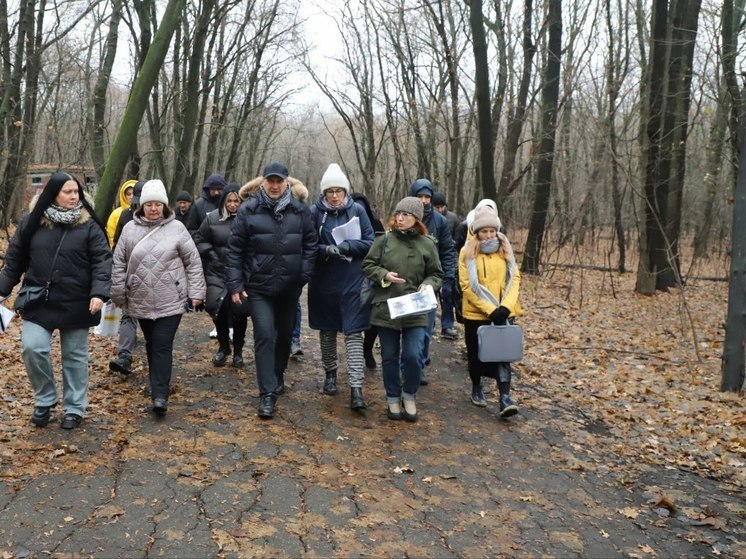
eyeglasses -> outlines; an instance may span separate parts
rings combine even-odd
[[[340,196],[344,195],[346,191],[344,189],[338,188],[332,188],[325,190],[325,194],[331,195],[334,196]]]
[[[406,217],[413,216],[413,214],[409,212],[403,211],[397,211],[394,213],[394,217]]]

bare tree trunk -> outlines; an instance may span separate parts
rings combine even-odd
[[[474,54],[475,74],[475,91],[477,106],[477,115],[479,139],[480,171],[482,192],[486,198],[495,199],[497,195],[494,166],[494,151],[489,80],[489,67],[482,9],[482,0],[469,0],[470,12],[470,24]]]
[[[183,102],[176,112],[180,134],[176,136],[177,144],[175,155],[174,175],[169,192],[171,198],[175,198],[180,191],[184,189],[186,179],[196,162],[191,159],[199,113],[201,63],[205,52],[205,46],[210,29],[209,25],[212,19],[216,3],[215,0],[203,0],[200,13],[195,24],[191,39],[192,50],[189,56],[188,68],[184,90]]]
[[[108,218],[127,160],[136,147],[138,130],[147,105],[149,93],[157,81],[158,75],[168,52],[172,37],[184,10],[186,0],[169,0],[162,18],[133,87],[122,121],[108,159],[103,177],[96,195],[96,207],[101,209],[100,217],[104,221]]]
[[[504,150],[503,165],[498,191],[498,198],[502,200],[512,193],[518,187],[518,182],[514,180],[516,161],[521,135],[526,117],[527,102],[531,80],[531,71],[533,58],[536,52],[536,47],[531,37],[533,6],[533,0],[524,0],[523,41],[523,56],[522,73],[515,107],[508,123]]]
[[[726,332],[723,353],[721,391],[740,391],[744,385],[746,364],[745,359],[746,337],[746,281],[746,220],[742,218],[746,213],[746,149],[743,140],[746,136],[746,118],[742,117],[741,148],[739,158],[739,172],[735,194],[735,202],[733,208],[731,259],[731,266],[729,280],[728,314],[725,328]]]
[[[104,59],[99,71],[92,97],[93,115],[91,130],[91,158],[99,181],[103,174],[105,162],[107,92],[117,51],[119,27],[121,15],[122,0],[113,0],[109,29],[106,42]]]
[[[560,80],[562,28],[562,0],[549,0],[549,5],[547,25],[549,29],[546,62],[542,83],[542,113],[541,136],[537,157],[538,161],[532,217],[527,237],[521,271],[530,274],[540,274],[541,251],[551,193]]]

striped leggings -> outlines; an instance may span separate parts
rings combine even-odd
[[[350,388],[362,388],[364,377],[364,365],[363,332],[349,334],[344,336],[349,382]],[[320,333],[320,343],[322,363],[325,372],[330,372],[335,371],[338,367],[337,336],[337,331],[326,331],[322,330]]]

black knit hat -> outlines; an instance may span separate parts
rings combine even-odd
[[[176,198],[176,202],[182,201],[193,202],[193,199],[189,192],[188,192],[184,190],[180,192]]]
[[[445,206],[447,205],[445,193],[441,192],[435,192],[432,196],[431,201],[432,206]]]

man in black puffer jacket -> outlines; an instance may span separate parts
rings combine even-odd
[[[264,168],[262,182],[258,192],[243,203],[234,221],[228,244],[226,263],[226,282],[233,301],[237,305],[248,299],[253,328],[255,360],[260,399],[258,414],[260,418],[268,419],[273,417],[277,396],[284,391],[284,373],[288,361],[297,300],[303,287],[310,279],[313,272],[318,242],[309,208],[292,195],[287,167],[283,164],[274,162]]]

